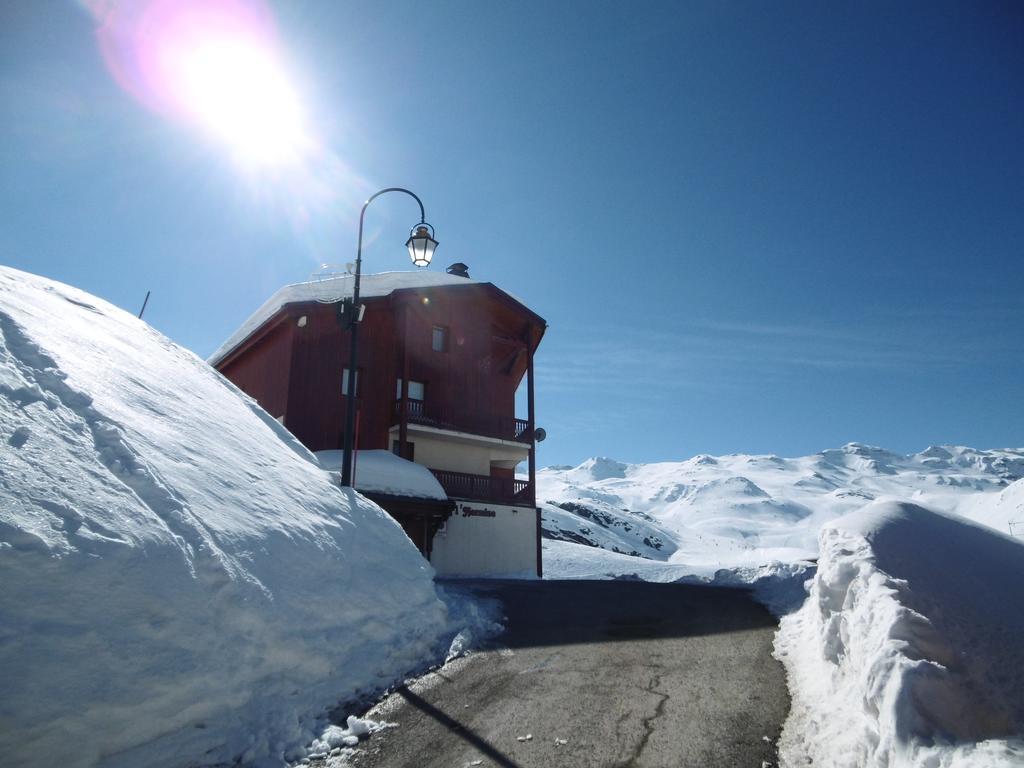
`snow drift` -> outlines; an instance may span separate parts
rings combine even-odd
[[[1004,766],[1024,764],[1024,571],[1024,544],[993,530],[910,503],[876,502],[825,527],[821,533],[821,557],[808,599],[800,611],[783,618],[775,650],[788,669],[794,705],[779,745],[784,764],[846,766]]]
[[[278,763],[314,739],[315,716],[324,708],[358,692],[378,689],[438,653],[447,614],[432,585],[432,572],[395,522],[371,502],[334,486],[309,453],[253,402],[192,354],[118,308],[71,287],[0,267],[0,638],[0,754],[5,765],[175,766],[235,761]]]

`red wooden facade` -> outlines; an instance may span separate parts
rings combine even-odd
[[[357,450],[394,449],[396,444],[405,446],[404,457],[417,460],[407,432],[417,427],[449,435],[473,436],[529,447],[529,483],[515,479],[513,468],[494,466],[485,477],[431,467],[450,496],[535,505],[534,472],[533,355],[547,327],[542,318],[489,283],[467,283],[396,289],[387,295],[363,299],[366,309],[360,328],[357,398]],[[338,305],[304,301],[285,305],[243,342],[217,362],[216,368],[276,417],[311,451],[341,448],[347,395],[343,395],[343,375],[349,360],[349,333],[338,314]],[[515,394],[525,375],[528,392],[528,413],[516,418]],[[399,389],[398,380],[413,383]]]

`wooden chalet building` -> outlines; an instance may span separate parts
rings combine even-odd
[[[547,323],[520,301],[490,283],[471,280],[465,265],[455,264],[445,272],[399,272],[362,276],[360,298],[366,309],[360,328],[356,393],[357,405],[354,485],[394,516],[441,575],[541,573],[540,516],[535,497],[534,355]],[[352,294],[352,276],[342,275],[284,287],[263,304],[208,361],[274,416],[314,453],[341,449],[345,426],[349,332],[341,314],[341,299]],[[427,468],[444,492],[426,494],[401,488],[360,487],[359,452],[386,451]],[[528,406],[524,419],[515,414],[516,392],[525,378]],[[516,478],[515,467],[527,461],[528,478]]]

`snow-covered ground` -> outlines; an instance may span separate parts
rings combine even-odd
[[[0,763],[9,766],[174,766],[223,763],[274,764],[299,756],[316,737],[335,736],[320,718],[327,706],[380,688],[444,655],[458,628],[432,582],[432,571],[396,523],[377,506],[337,487],[300,444],[252,401],[203,362],[126,312],[72,287],[0,267]]]
[[[551,467],[538,473],[538,500],[543,506],[545,573],[550,578],[626,578],[753,586],[758,597],[783,618],[775,653],[786,665],[794,705],[779,745],[783,766],[1002,768],[1024,765],[1024,481],[1024,451],[937,446],[907,457],[853,442],[841,448],[793,459],[770,456],[699,456],[685,462],[631,465],[597,457],[575,467]]]

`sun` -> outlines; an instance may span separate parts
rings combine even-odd
[[[247,164],[278,165],[295,161],[302,153],[307,140],[301,101],[273,53],[255,41],[243,39],[206,39],[194,41],[172,52],[173,58],[168,67],[170,83],[183,111],[197,125],[222,142]]]
[[[95,13],[102,19],[98,37],[108,68],[123,87],[151,109],[191,123],[223,146],[234,157],[249,166],[275,166],[300,162],[311,141],[301,98],[289,74],[269,8],[260,0],[112,0]]]

